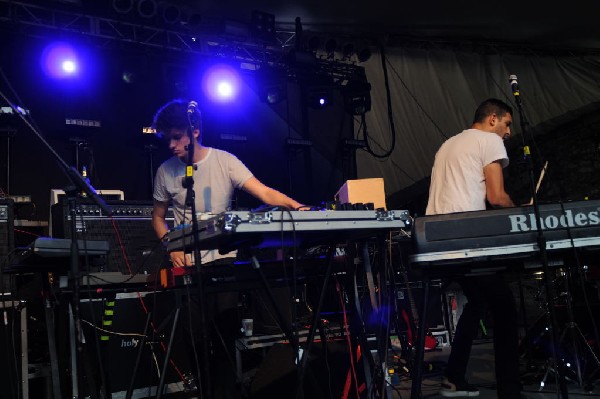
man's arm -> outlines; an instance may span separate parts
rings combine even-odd
[[[265,185],[256,178],[252,177],[246,181],[242,187],[246,191],[255,197],[268,205],[285,207],[294,210],[300,209],[303,205],[280,192]]]
[[[168,203],[154,200],[153,206],[152,219],[152,225],[155,232],[159,239],[163,239],[169,230],[168,226],[166,222],[166,217],[168,209]],[[185,256],[183,251],[174,251],[169,253],[169,256],[174,267],[180,267],[185,266]]]
[[[153,206],[152,217],[152,226],[155,232],[159,239],[162,239],[168,231],[168,226],[166,222],[166,217],[168,209],[168,203],[163,202],[154,200]]]
[[[483,169],[486,187],[486,198],[492,207],[511,207],[515,206],[509,195],[505,192],[504,185],[504,181],[501,162],[497,160],[483,167]]]

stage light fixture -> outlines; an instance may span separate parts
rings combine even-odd
[[[202,21],[202,17],[200,14],[196,13],[193,13],[189,15],[187,19],[187,23],[190,28],[194,28],[199,27]]]
[[[346,43],[342,46],[342,55],[344,59],[348,60],[353,55],[355,51],[355,47],[354,43],[350,42]]]
[[[286,90],[283,85],[274,83],[270,85],[266,85],[262,87],[258,90],[258,95],[260,100],[268,104],[276,104],[282,101],[286,98]]]
[[[287,99],[287,71],[282,69],[275,68],[263,65],[255,72],[254,76],[255,78],[253,87],[260,100],[268,104],[275,104]]]
[[[192,13],[188,16],[187,20],[187,24],[192,28],[195,28],[199,26],[202,20],[202,18],[201,14],[197,13]]]
[[[307,49],[313,53],[317,51],[321,45],[321,38],[318,36],[312,36],[308,39],[307,44]]]
[[[344,86],[342,86],[341,92],[344,99],[344,109],[353,115],[362,115],[371,109],[371,98],[370,96],[371,86],[369,82],[351,81]]]
[[[241,82],[238,72],[231,66],[224,64],[216,64],[207,69],[204,74],[202,80],[202,88],[206,96],[214,102],[231,102],[236,98]]]
[[[329,106],[333,103],[333,97],[332,88],[329,86],[322,86],[320,87],[313,87],[309,88],[308,97],[308,103],[311,108],[318,109],[323,109]]]
[[[182,13],[180,8],[175,5],[165,1],[159,3],[160,14],[163,22],[168,25],[172,25],[176,24],[180,22]]]
[[[370,58],[372,54],[370,48],[367,46],[363,46],[357,53],[357,55],[359,62],[365,62],[370,59]]]
[[[112,7],[114,11],[120,14],[126,14],[132,11],[134,6],[134,0],[113,0],[112,3]]]
[[[216,87],[218,96],[219,96],[223,98],[230,98],[233,93],[233,87],[232,83],[228,80],[226,80],[219,82]]]
[[[69,78],[77,76],[79,71],[77,52],[75,50],[70,44],[62,42],[56,42],[47,46],[42,53],[41,62],[42,67],[46,74],[51,77],[60,79],[65,78]]]
[[[139,16],[146,19],[150,19],[156,17],[158,7],[156,2],[153,0],[139,0],[137,4],[137,11]]]
[[[324,48],[327,54],[329,55],[333,55],[337,47],[337,42],[335,39],[331,38],[330,38],[326,40]]]
[[[283,100],[284,96],[282,88],[279,86],[275,86],[268,89],[266,98],[268,103],[271,104],[275,104],[280,102]]]
[[[257,38],[268,41],[274,41],[276,36],[275,23],[275,16],[271,14],[265,12],[254,10],[251,15],[251,33]]]
[[[234,20],[224,20],[222,27],[222,33],[237,39],[243,38],[247,38],[250,34],[250,28],[248,23]]]
[[[346,101],[346,109],[353,115],[362,115],[371,109],[371,102],[370,95],[359,95],[357,96],[349,97]]]
[[[73,59],[67,59],[63,61],[61,66],[63,71],[67,74],[71,74],[75,73],[77,69],[77,65],[75,60]]]
[[[133,84],[137,80],[136,75],[135,73],[129,70],[125,70],[122,74],[122,81],[128,84]]]

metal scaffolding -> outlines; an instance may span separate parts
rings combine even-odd
[[[114,41],[140,45],[156,49],[187,53],[210,57],[217,57],[244,64],[247,70],[257,70],[265,66],[288,71],[290,77],[300,79],[308,73],[331,77],[333,81],[342,84],[347,80],[364,79],[364,68],[353,64],[304,52],[299,57],[296,51],[296,32],[284,29],[276,29],[273,40],[268,41],[246,36],[237,36],[218,31],[221,26],[216,21],[208,21],[199,26],[192,27],[185,23],[164,27],[155,20],[135,20],[131,18],[118,18],[85,11],[81,8],[66,7],[56,8],[24,1],[0,0],[0,20],[5,26],[20,27],[20,34],[47,38],[48,32],[59,31],[75,35],[82,35],[97,39],[99,46],[109,47]]]

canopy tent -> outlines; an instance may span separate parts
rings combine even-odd
[[[552,128],[563,115],[575,113],[600,101],[600,55],[584,53],[560,55],[495,51],[467,50],[458,46],[442,48],[430,45],[425,48],[407,47],[386,47],[384,58],[379,51],[365,65],[368,78],[372,86],[372,109],[366,116],[367,135],[373,153],[383,154],[391,148],[395,133],[395,147],[389,157],[378,158],[363,150],[357,156],[359,178],[384,177],[387,195],[391,195],[429,176],[436,151],[444,140],[470,126],[475,109],[480,102],[490,97],[500,98],[512,104],[515,111],[512,146],[522,141],[519,113],[508,80],[509,74],[517,75],[524,113],[533,133],[539,133]],[[381,64],[385,61],[387,69],[387,84],[389,88],[389,109],[385,75]],[[357,137],[364,138],[364,127],[356,123]]]

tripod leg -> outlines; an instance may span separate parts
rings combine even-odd
[[[427,313],[430,282],[428,277],[423,278],[423,301],[418,333],[414,367],[412,377],[411,394],[411,398],[416,399],[421,398],[421,388],[424,357],[425,335],[425,330]]]
[[[142,355],[145,345],[152,314],[148,312],[143,334],[138,351],[134,368],[132,372],[132,376],[130,382],[125,398],[127,399],[131,399],[132,396],[138,369],[141,359]]]
[[[583,382],[581,365],[580,358],[579,348],[577,343],[577,339],[576,332],[579,330],[574,322],[569,322],[566,328],[569,330],[572,347],[573,356],[576,368],[576,376],[579,386],[583,386]],[[563,339],[566,334],[563,333]]]
[[[51,368],[52,386],[52,391],[55,398],[62,398],[61,392],[58,360],[58,356],[56,346],[56,342],[54,318],[53,308],[51,307],[50,302],[46,299],[45,310],[45,316],[47,328],[47,333]]]
[[[548,361],[546,371],[543,377],[541,383],[540,381],[540,386],[538,391],[540,392],[544,389],[547,378],[552,368],[552,362],[550,361]]]
[[[169,361],[174,338],[177,327],[179,316],[180,311],[180,307],[177,307],[174,318],[173,323],[171,334],[169,340],[168,347],[166,352],[162,370],[158,387],[157,392],[156,398],[159,399],[162,397],[166,374]]]
[[[572,332],[573,345],[577,348],[578,342],[582,345],[582,351],[577,350],[576,354],[577,358],[577,367],[579,383],[584,390],[591,391],[595,377],[600,369],[600,361],[586,340],[585,337],[576,323],[572,323],[570,327]],[[581,359],[579,356],[587,355],[595,367],[591,374],[586,379],[585,371],[581,365]],[[584,363],[587,367],[588,362]]]

